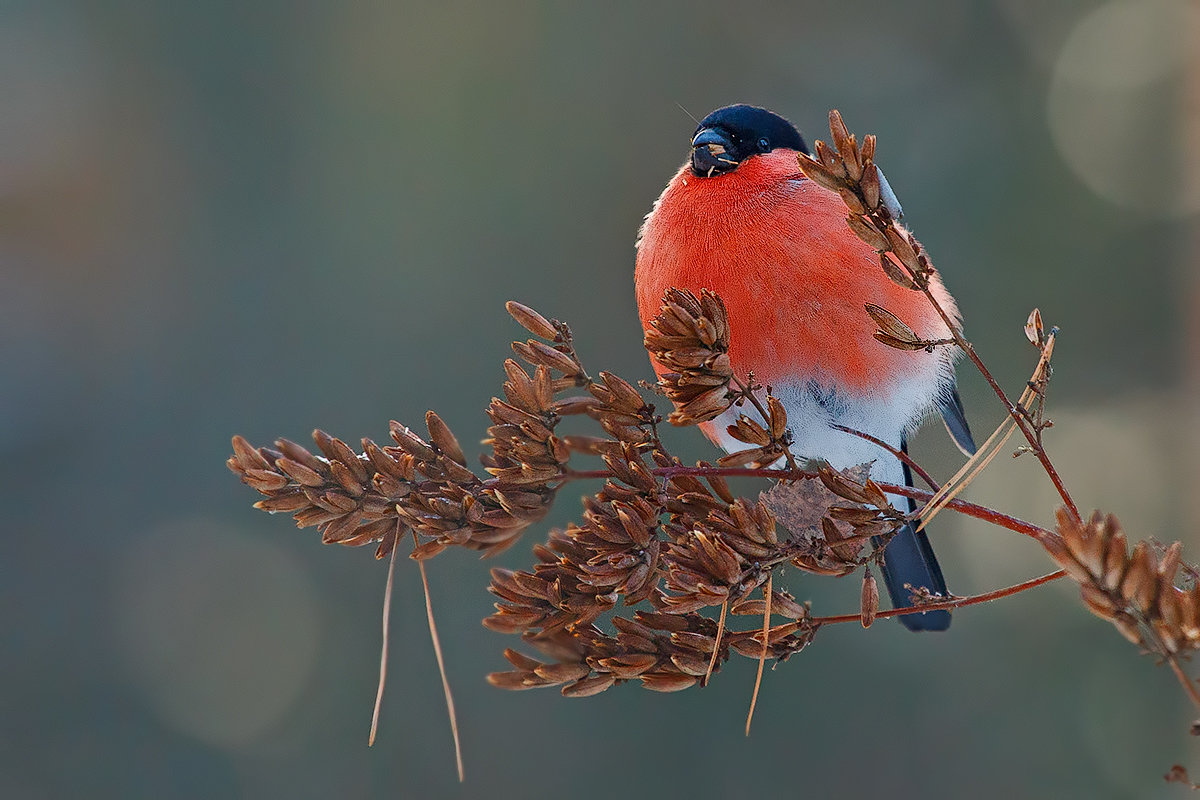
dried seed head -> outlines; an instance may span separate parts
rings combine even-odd
[[[536,340],[528,340],[526,343],[532,355],[532,363],[557,370],[565,376],[574,376],[581,373],[578,362],[568,354],[548,345]]]
[[[1134,547],[1126,572],[1120,586],[1120,592],[1125,601],[1135,608],[1144,613],[1148,612],[1153,606],[1158,586],[1154,556],[1145,542],[1138,542]]]
[[[430,441],[446,456],[458,464],[466,466],[466,458],[457,440],[449,428],[436,413],[431,410],[426,413],[426,422],[430,437]]]
[[[842,146],[839,147],[839,151],[843,158],[848,177],[852,181],[859,181],[863,176],[863,168],[857,143],[854,135],[849,135]]]
[[[1093,613],[1112,622],[1126,639],[1162,657],[1200,648],[1200,588],[1181,589],[1173,584],[1181,565],[1182,545],[1178,541],[1163,549],[1160,560],[1146,541],[1137,542],[1130,553],[1127,548],[1126,537],[1115,517],[1095,512],[1085,523],[1063,508],[1057,514],[1058,537],[1042,536],[1043,546],[1080,586],[1082,599]],[[1195,569],[1187,566],[1190,575]]]
[[[872,164],[871,168],[862,170],[860,187],[867,208],[872,211],[879,209],[881,204],[881,185],[879,169]]]
[[[887,250],[889,246],[887,236],[877,229],[868,218],[851,214],[846,217],[847,224],[859,239],[877,251],[881,252]]]
[[[924,342],[918,341],[914,342],[899,339],[877,330],[872,336],[879,342],[889,347],[900,350],[913,351],[924,349],[929,346]]]
[[[687,291],[671,289],[665,293],[662,310],[645,331],[644,344],[654,361],[667,371],[660,373],[658,385],[675,406],[675,411],[667,418],[674,425],[691,425],[712,419],[724,412],[734,402],[729,387],[733,374],[727,354],[729,343],[729,328],[726,310],[719,297],[705,289],[699,298]]]
[[[383,555],[388,555],[395,539],[399,514],[393,499],[412,491],[408,481],[412,476],[397,459],[410,457],[402,453],[388,454],[367,440],[364,454],[356,454],[342,441],[316,429],[312,437],[325,457],[317,457],[296,443],[281,439],[276,442],[277,450],[256,450],[238,436],[234,440],[234,455],[229,464],[245,483],[266,496],[254,506],[269,512],[290,512],[299,527],[316,526],[324,543],[357,546],[378,542]],[[378,461],[382,472],[373,472]]]
[[[895,226],[888,226],[886,233],[892,251],[897,257],[901,263],[914,273],[921,273],[924,269],[917,256],[917,250],[911,234]]]
[[[772,439],[771,434],[758,423],[742,413],[734,425],[727,426],[726,430],[729,435],[739,441],[761,447],[770,444]]]
[[[822,140],[816,140],[814,144],[814,150],[817,159],[824,168],[843,181],[843,186],[846,177],[845,170],[843,165],[835,150],[831,148]]]
[[[838,110],[834,109],[829,112],[829,126],[833,143],[839,154],[844,155],[848,148],[848,142],[850,135],[846,126]]]
[[[230,468],[236,472],[252,469],[269,470],[270,464],[265,457],[242,436],[236,435],[232,439],[232,443],[236,465],[231,464]]]
[[[776,442],[781,442],[787,432],[788,420],[785,407],[774,395],[769,393],[767,397],[767,407],[771,441]]]
[[[1024,327],[1024,331],[1027,338],[1035,347],[1042,347],[1044,340],[1044,332],[1041,314],[1039,308],[1034,308],[1030,314]]]
[[[883,270],[887,277],[893,282],[903,288],[914,290],[920,287],[894,258],[892,254],[888,252],[884,252],[880,254],[880,263]]]
[[[877,137],[873,134],[865,134],[863,139],[860,156],[864,164],[864,169],[868,165],[873,164],[874,157],[876,149],[876,141]]]
[[[879,593],[876,580],[872,572],[868,569],[864,574],[861,592],[861,609],[860,614],[862,627],[869,628],[872,624],[878,611],[879,599]]]
[[[554,326],[540,314],[531,308],[515,301],[507,301],[506,309],[516,322],[533,334],[547,340],[554,341],[558,335]]]
[[[833,494],[856,503],[866,503],[870,501],[864,485],[858,483],[844,474],[825,465],[818,472],[818,476],[823,485]]]
[[[860,215],[868,213],[870,209],[867,207],[854,190],[843,186],[842,188],[838,189],[838,193],[846,206],[853,214]]]
[[[686,674],[661,672],[641,676],[642,685],[647,689],[660,692],[673,692],[689,688],[698,682],[698,677]]]
[[[798,157],[798,163],[801,170],[806,177],[825,189],[836,192],[845,186],[844,180],[840,178],[820,161],[806,154],[800,153]]]
[[[879,327],[882,332],[902,341],[916,342],[920,340],[909,326],[898,317],[889,311],[875,304],[868,303],[864,305],[867,312]]]
[[[586,697],[598,694],[608,689],[615,683],[616,679],[612,674],[601,674],[579,680],[574,683],[564,686],[561,691],[562,695],[566,697]]]

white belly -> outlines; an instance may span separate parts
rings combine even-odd
[[[902,468],[899,461],[878,445],[832,427],[836,424],[869,434],[896,448],[900,447],[904,433],[914,428],[935,405],[941,386],[941,374],[949,371],[936,370],[927,375],[920,374],[896,380],[865,396],[833,392],[818,386],[813,381],[795,381],[772,387],[772,391],[787,411],[789,428],[793,436],[792,452],[799,458],[825,460],[834,468],[843,469],[874,461],[871,475],[877,480],[903,484]],[[734,423],[741,412],[756,417],[752,409],[732,407],[714,421],[719,444],[729,453],[750,447],[728,435],[725,428]]]

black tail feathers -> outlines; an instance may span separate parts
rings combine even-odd
[[[924,587],[936,594],[949,595],[943,575],[931,545],[924,531],[916,531],[912,524],[906,524],[889,542],[884,554],[883,576],[893,607],[899,608],[911,606],[912,589]],[[914,631],[941,631],[949,628],[952,616],[948,610],[936,610],[927,612],[903,615],[898,619],[908,629]],[[913,486],[911,471],[907,464],[903,464],[905,486]],[[908,500],[909,510],[915,509],[915,502]],[[902,439],[901,449],[907,453],[906,442]]]
[[[884,556],[883,577],[894,607],[900,608],[911,605],[912,589],[924,587],[935,593],[948,595],[946,584],[928,538],[923,531],[915,531],[911,524],[901,529],[888,544]],[[907,629],[915,631],[944,631],[950,626],[951,616],[949,610],[935,610],[930,612],[907,614],[898,618]]]

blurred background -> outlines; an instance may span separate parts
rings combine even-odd
[[[384,570],[367,549],[322,548],[317,535],[250,509],[256,497],[224,468],[231,434],[305,441],[315,425],[350,441],[385,438],[390,417],[415,424],[436,407],[474,455],[515,327],[502,308],[511,297],[572,323],[588,368],[648,378],[631,289],[635,229],[685,155],[694,116],[738,100],[771,106],[820,139],[829,107],[839,107],[854,132],[879,134],[879,159],[966,316],[967,334],[1008,387],[1020,388],[1034,362],[1020,329],[1033,305],[1062,330],[1051,392],[1050,449],[1082,507],[1114,510],[1134,537],[1182,538],[1200,556],[1194,501],[1200,439],[1200,234],[1200,5],[1182,2],[914,2],[839,9],[839,4],[603,3],[8,2],[0,5],[0,489],[6,509],[0,547],[0,796],[7,798],[692,796],[925,797],[1178,797],[1159,777],[1175,762],[1200,766],[1187,726],[1194,716],[1175,681],[1084,609],[1070,586],[1054,584],[997,604],[961,611],[949,635],[913,637],[892,624],[836,627],[764,680],[752,737],[741,734],[755,664],[737,659],[707,689],[662,696],[628,685],[587,700],[494,690],[484,680],[513,641],[479,626],[491,609],[486,568],[469,553],[447,553],[430,564],[433,595],[461,725],[468,783],[460,787],[415,568],[398,563],[390,679],[377,747],[365,747],[375,689]],[[1031,541],[943,514],[932,534],[953,590],[973,594],[1051,571]],[[1056,501],[1033,460],[999,459],[968,497],[1046,523]],[[824,614],[855,610],[859,583],[792,578],[791,590]],[[1003,419],[982,381],[964,366],[959,381],[979,439]],[[940,426],[927,425],[914,452],[936,474],[949,475],[959,462]],[[569,490],[550,521],[497,560],[521,568],[545,530],[579,513]],[[712,457],[695,430],[673,435],[685,458]]]

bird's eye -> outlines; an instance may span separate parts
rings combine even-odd
[[[762,152],[768,152],[771,148],[768,139],[765,137],[758,139],[757,145],[758,149]]]

